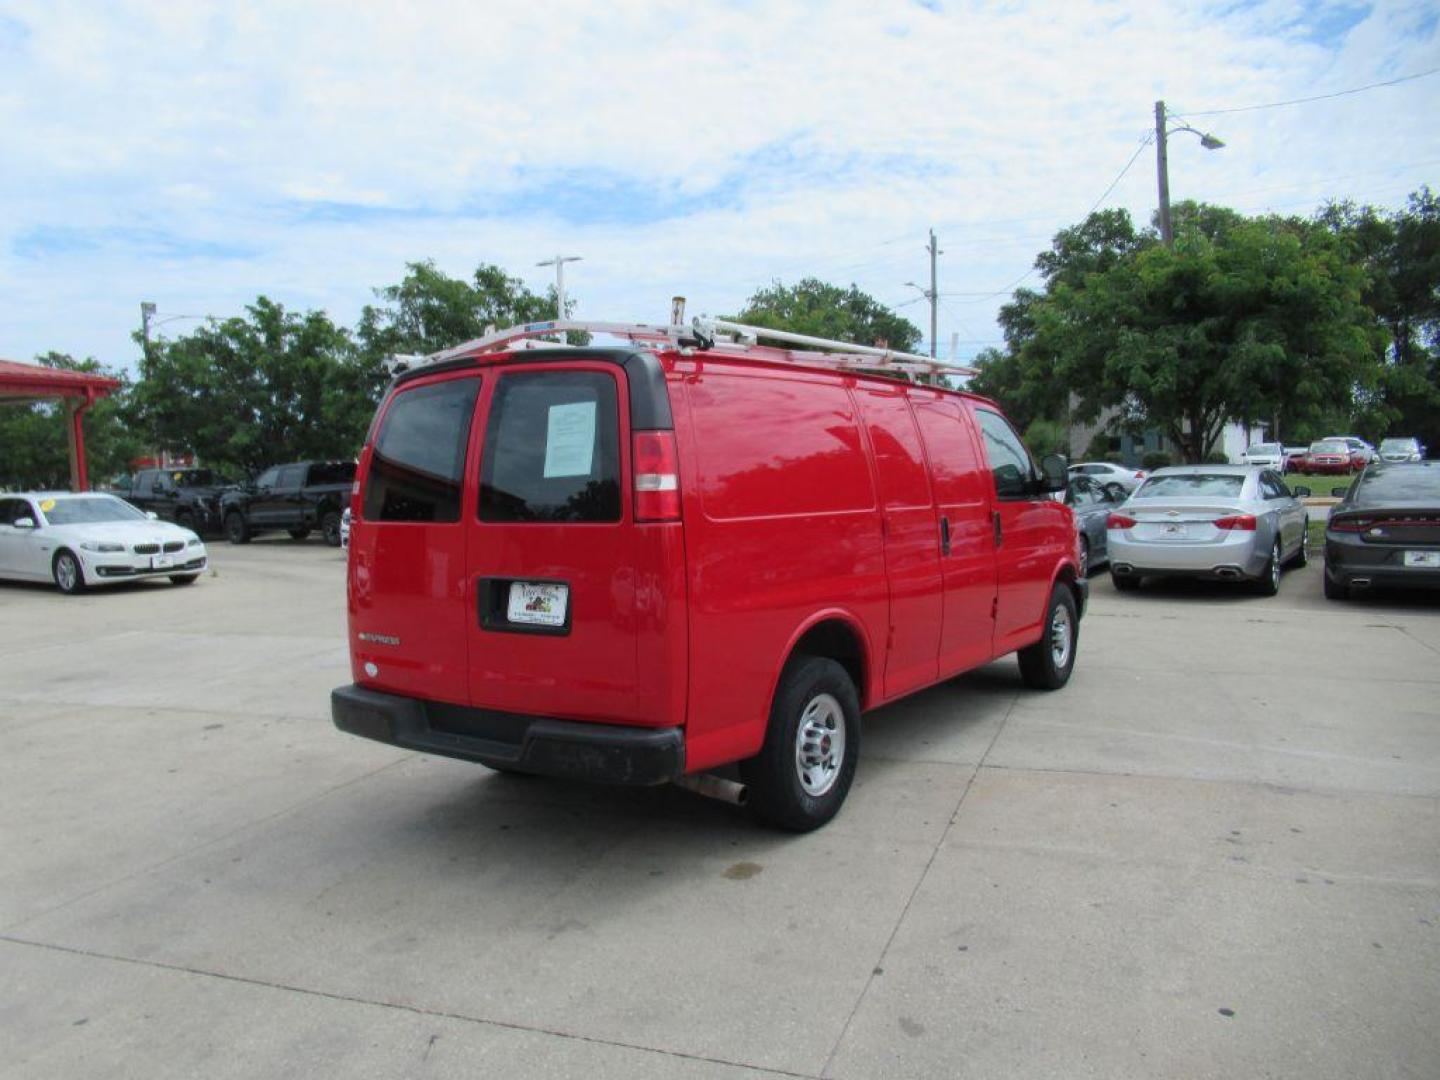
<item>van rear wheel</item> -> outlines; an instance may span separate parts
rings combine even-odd
[[[793,832],[807,832],[822,826],[835,816],[846,797],[855,772],[861,735],[859,697],[853,682],[843,666],[825,657],[800,656],[788,663],[774,698],[764,745],[757,756],[741,763],[742,780],[749,788],[749,807],[757,820]]]

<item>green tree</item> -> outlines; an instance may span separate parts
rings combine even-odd
[[[543,296],[531,292],[520,279],[510,276],[493,264],[480,264],[470,281],[449,277],[428,260],[408,264],[405,278],[398,284],[375,290],[381,304],[365,306],[355,331],[361,361],[377,390],[388,378],[384,366],[385,358],[393,354],[428,354],[478,338],[491,326],[499,328],[556,318],[557,297],[553,287]],[[567,300],[567,309],[573,308],[573,301]]]
[[[1172,250],[1128,229],[1115,211],[1062,233],[1038,263],[1047,282],[1044,293],[1026,298],[1016,315],[1017,337],[992,381],[1018,394],[1034,416],[1055,417],[1065,393],[1074,417],[1093,420],[1104,410],[1116,410],[1121,428],[1158,427],[1165,431],[1190,461],[1201,461],[1227,421],[1318,415],[1352,401],[1357,390],[1377,385],[1376,350],[1384,337],[1362,295],[1368,278],[1334,235],[1292,218],[1247,218],[1225,208],[1183,203],[1175,208],[1176,242]]]
[[[164,449],[193,452],[207,465],[253,473],[278,461],[312,458],[348,458],[356,454],[374,409],[370,373],[357,358],[348,332],[335,326],[323,312],[294,313],[262,296],[240,317],[210,322],[181,338],[152,342],[141,363],[142,378],[133,391],[133,416],[151,444]]]
[[[732,317],[735,322],[864,345],[883,345],[898,351],[915,351],[921,339],[921,332],[917,327],[853,285],[846,289],[807,277],[793,286],[785,286],[778,281],[755,292],[738,315]]]
[[[0,489],[63,489],[69,487],[69,460],[66,421],[62,405],[50,401],[14,406],[0,406]],[[130,426],[126,414],[129,379],[124,372],[106,368],[90,357],[80,362],[69,355],[52,351],[36,358],[46,367],[105,375],[120,380],[122,385],[115,393],[96,402],[84,414],[85,446],[88,472],[92,485],[128,470],[142,448],[140,439]]]

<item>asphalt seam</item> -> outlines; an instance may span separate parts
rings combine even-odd
[[[1022,695],[1017,690],[979,762],[975,764],[951,813],[949,820],[937,839],[928,859],[905,902],[867,979],[845,1021],[820,1072],[820,1077],[827,1077],[857,1014],[879,974],[883,972],[883,966],[894,941],[950,832],[953,828],[965,801],[972,788],[976,778],[1005,728]]]
[[[744,1062],[592,1036],[550,1028],[414,1005],[379,1000],[165,962],[131,957],[22,938],[0,932],[0,940],[8,943],[87,958],[195,976],[344,1003],[382,1008],[419,1016],[555,1037],[591,1044],[660,1055],[677,1059],[717,1065],[799,1080],[817,1080],[814,1074],[796,1072]]]

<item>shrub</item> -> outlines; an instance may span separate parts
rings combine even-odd
[[[1205,455],[1204,464],[1225,465],[1230,464],[1228,456],[1222,452],[1215,451]]]
[[[1142,467],[1148,471],[1172,465],[1174,462],[1172,456],[1166,451],[1152,451],[1145,454],[1142,459]]]

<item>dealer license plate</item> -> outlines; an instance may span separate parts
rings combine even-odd
[[[173,567],[175,562],[174,557],[170,555],[156,555],[151,558],[151,569],[164,569]]]
[[[521,582],[512,582],[508,598],[507,619],[513,623],[557,627],[565,626],[568,606],[568,585],[559,584]]]
[[[1404,552],[1404,566],[1411,567],[1440,568],[1440,551],[1411,551]]]
[[[1164,524],[1163,529],[1165,537],[1184,538],[1187,534],[1187,529],[1185,525],[1181,524]]]

